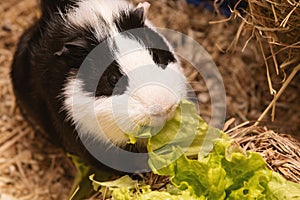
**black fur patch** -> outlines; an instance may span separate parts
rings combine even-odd
[[[114,61],[114,62],[110,64],[101,77],[97,86],[97,90],[96,91],[95,96],[111,96],[112,94],[116,95],[120,95],[124,93],[128,84],[128,77],[121,72],[120,67],[116,61]],[[111,82],[112,77],[115,77],[116,81],[115,84]]]
[[[121,11],[120,16],[121,17],[116,18],[115,23],[119,31],[121,32],[132,29],[144,27],[144,22],[143,18],[144,12],[143,8],[137,8],[139,9],[132,10],[128,12],[124,11]]]
[[[41,6],[43,17],[50,17],[53,13],[58,12],[59,9],[62,13],[66,13],[68,9],[68,8],[73,7],[77,7],[77,2],[74,0],[41,0]]]
[[[23,34],[19,42],[13,61],[11,75],[14,91],[16,95],[18,104],[21,108],[22,112],[26,114],[25,118],[34,123],[36,127],[41,127],[37,132],[41,131],[51,137],[54,142],[62,147],[71,154],[77,155],[90,164],[94,165],[98,169],[114,176],[121,173],[102,164],[91,155],[79,139],[77,134],[76,127],[72,120],[68,120],[68,115],[67,110],[63,109],[64,103],[63,89],[71,73],[71,77],[76,76],[77,69],[91,50],[101,42],[94,35],[93,27],[70,27],[61,17],[57,12],[57,7],[64,8],[62,12],[66,12],[66,7],[76,0],[41,0],[44,14],[43,12],[42,18]],[[105,151],[108,147],[104,141],[97,141],[97,147],[102,147]],[[103,21],[99,20],[103,28],[102,32],[109,33],[108,27]],[[116,67],[114,64],[111,68],[116,73]],[[110,35],[103,35],[103,39]],[[93,77],[98,78],[95,73]],[[95,88],[99,85],[97,81]]]
[[[109,31],[109,27],[106,21],[100,16],[98,16],[102,29],[103,34],[101,40],[95,36],[95,29],[91,25],[87,25],[84,27],[74,25],[70,26],[65,22],[61,16],[55,13],[51,15],[49,19],[45,18],[41,19],[38,29],[38,36],[34,40],[34,44],[31,45],[30,51],[34,57],[33,62],[35,62],[36,67],[45,72],[45,76],[41,74],[38,76],[43,80],[39,81],[46,84],[40,87],[49,88],[53,87],[53,83],[59,87],[63,87],[66,76],[71,71],[78,71],[84,61],[89,54],[94,49],[101,43],[103,43],[110,36]],[[109,75],[111,69],[113,69],[112,73],[116,74],[119,79],[122,74],[120,70],[117,74],[114,66],[118,66],[112,61],[113,55],[108,44],[104,44],[104,47],[102,51],[96,51],[97,55],[94,55],[95,63],[91,63],[79,76],[83,83],[83,89],[88,92],[92,92],[97,96],[111,96],[114,88],[112,88],[104,81]],[[124,83],[124,88],[119,88],[113,91],[119,94],[125,91],[127,84],[127,80]],[[106,78],[100,76],[105,74]],[[57,96],[60,94],[53,94],[53,96]],[[59,91],[63,88],[56,88]],[[105,62],[109,59],[110,63]]]
[[[114,60],[115,57],[114,52],[111,48],[110,42],[109,40],[105,40],[90,53],[88,59],[84,60],[84,61],[80,70],[78,76],[84,83],[84,90],[91,93],[95,93],[96,97],[102,96],[106,96],[119,95],[124,93],[128,84],[128,79],[126,75],[122,72],[120,67],[116,60]]]

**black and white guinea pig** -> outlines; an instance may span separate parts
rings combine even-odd
[[[15,94],[19,105],[24,114],[69,152],[90,160],[91,155],[87,151],[78,136],[82,135],[92,139],[102,146],[114,144],[125,149],[129,146],[128,139],[124,134],[131,131],[137,126],[159,126],[171,117],[180,100],[187,96],[187,84],[178,59],[167,40],[157,31],[146,17],[150,4],[146,2],[134,6],[125,0],[41,0],[42,14],[41,18],[23,34],[14,57],[11,74]],[[87,67],[89,75],[82,79],[78,74],[80,67],[90,52],[101,43],[105,45],[99,53],[97,62]],[[127,53],[121,52],[122,45],[112,39],[117,34],[124,43],[132,44],[138,49]],[[133,29],[143,29],[136,35],[125,32]],[[112,60],[108,66],[104,66],[102,60]],[[96,81],[96,87],[89,87],[89,82]],[[164,49],[153,48],[156,44]],[[142,71],[135,73],[131,73],[138,70],[142,66]],[[156,81],[163,84],[155,84]]]

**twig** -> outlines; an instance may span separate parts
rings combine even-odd
[[[273,89],[272,82],[270,75],[268,62],[264,51],[262,43],[260,39],[260,37],[256,32],[256,37],[259,43],[260,48],[262,53],[263,58],[265,62],[267,77],[269,88],[270,94],[272,95],[276,94],[276,91]]]
[[[268,106],[260,116],[254,125],[255,126],[259,125],[259,124],[268,112],[275,104],[278,99],[282,94],[291,81],[300,69],[300,64],[298,64],[293,70],[278,92],[278,94],[274,96],[273,100],[271,102]]]
[[[232,119],[227,120],[224,125],[223,128],[224,133],[229,127],[232,123],[233,124],[236,119],[234,118],[230,118]]]
[[[271,51],[272,59],[273,57],[273,62],[275,66],[277,76],[278,74],[279,76],[279,70],[278,63],[276,57],[276,55],[274,53],[273,45],[271,45],[271,42],[268,42],[270,51]]]
[[[242,31],[243,30],[245,25],[245,21],[242,21],[233,40],[227,49],[227,51],[231,51],[234,52],[239,39]]]
[[[226,134],[230,133],[245,126],[249,124],[251,122],[247,121],[243,123],[238,125],[235,127],[227,131],[226,130]]]
[[[298,2],[295,6],[285,18],[281,23],[280,25],[281,27],[285,27],[288,21],[292,14],[296,9],[299,5],[299,4]]]

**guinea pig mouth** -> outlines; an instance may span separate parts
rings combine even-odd
[[[166,115],[162,115],[156,116],[146,115],[148,116],[143,117],[143,119],[136,119],[132,120],[136,125],[146,127],[144,126],[157,128],[161,127],[162,128],[167,120],[167,119]]]
[[[165,115],[151,115],[150,117],[150,121],[149,126],[155,127],[159,127],[164,125],[167,120],[167,116]]]
[[[174,106],[168,109],[164,109],[158,105],[153,105],[155,106],[150,106],[148,110],[150,111],[145,114],[142,115],[144,116],[138,119],[137,118],[133,120],[135,124],[139,125],[140,126],[162,127],[163,127],[166,122],[172,118],[175,110],[177,106]]]

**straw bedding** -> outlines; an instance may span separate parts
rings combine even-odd
[[[300,182],[300,142],[289,135],[281,133],[279,134],[275,132],[264,127],[253,127],[241,128],[228,133],[244,150],[249,150],[261,153],[267,162],[269,168],[284,175],[286,179],[296,182]]]
[[[289,135],[282,135],[274,132],[284,132],[293,133],[297,139],[300,129],[300,107],[298,102],[299,96],[299,76],[295,77],[289,84],[282,96],[276,103],[276,119],[272,124],[267,115],[262,124],[266,124],[275,131],[260,127],[241,128],[235,126],[246,121],[254,122],[261,114],[264,109],[270,102],[272,98],[269,92],[265,70],[265,63],[259,44],[251,40],[242,53],[243,47],[249,35],[239,35],[238,41],[235,41],[241,20],[210,24],[209,22],[224,20],[224,18],[202,9],[187,5],[182,1],[163,1],[151,1],[150,17],[156,25],[173,29],[189,35],[199,42],[211,55],[222,75],[227,95],[227,119],[226,128],[231,136],[245,149],[251,149],[262,153],[271,169],[281,172],[288,179],[299,182],[299,156],[299,143]],[[18,39],[22,32],[40,16],[36,0],[10,0],[12,1],[0,1],[0,121],[0,199],[66,199],[71,185],[75,169],[60,148],[53,145],[37,133],[33,131],[16,107],[9,77],[10,66]],[[208,91],[203,80],[190,66],[185,66],[185,73],[197,93],[203,118],[209,121],[211,111]],[[154,188],[159,188],[165,180],[149,174],[144,176]],[[230,53],[226,51],[230,46],[233,40],[235,44],[235,50]],[[282,85],[273,81],[274,89]],[[262,43],[264,49],[268,49],[268,45]],[[287,41],[291,44],[295,41]],[[298,7],[295,12],[299,12]]]

